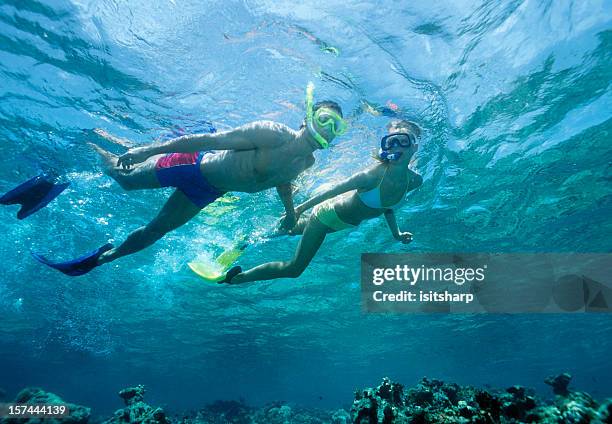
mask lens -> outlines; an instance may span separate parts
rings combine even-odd
[[[405,133],[403,134],[394,134],[386,136],[384,142],[388,147],[386,148],[400,147],[409,148],[415,141],[414,137],[409,134]]]
[[[322,108],[317,110],[315,114],[315,120],[318,125],[330,129],[335,136],[344,134],[346,130],[347,126],[346,121],[339,115],[333,111],[327,108]]]

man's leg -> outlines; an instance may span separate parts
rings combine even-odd
[[[103,161],[104,173],[110,176],[116,181],[126,190],[133,190],[161,188],[156,175],[155,165],[157,161],[158,157],[149,158],[148,160],[129,169],[124,169],[117,166],[117,162],[118,156],[111,153],[92,143],[88,144],[99,154]]]
[[[121,257],[140,251],[153,244],[169,232],[174,230],[186,223],[199,213],[201,209],[190,201],[181,191],[177,190],[170,197],[157,216],[149,224],[134,231],[128,237],[121,245],[106,252],[98,258],[98,265],[113,261]]]
[[[127,139],[117,137],[100,128],[97,128],[93,130],[94,133],[110,142],[124,147],[129,149],[136,146],[135,143]]]
[[[321,223],[313,216],[310,217],[296,251],[294,258],[290,261],[278,262],[271,262],[263,264],[239,274],[231,279],[231,284],[238,284],[253,281],[269,280],[279,278],[295,278],[299,277],[309,264],[325,239],[327,233],[332,231],[325,225]]]

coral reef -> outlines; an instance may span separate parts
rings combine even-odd
[[[170,422],[166,417],[165,412],[160,408],[155,408],[144,402],[144,395],[146,391],[144,386],[140,385],[122,390],[118,394],[123,400],[125,404],[125,408],[120,409],[115,412],[114,416],[105,421],[104,424],[126,424],[130,423],[151,424],[169,424]]]
[[[545,379],[545,383],[551,386],[554,394],[557,395],[565,396],[569,394],[568,386],[572,378],[571,374],[564,373],[554,376],[549,376]]]
[[[178,420],[179,424],[303,424],[349,424],[351,421],[348,413],[341,409],[335,412],[331,412],[302,408],[279,403],[270,404],[260,408],[247,407],[243,402],[231,401],[218,401],[188,416],[184,416]]]
[[[216,401],[198,410],[170,417],[160,408],[152,407],[144,401],[145,387],[141,385],[124,389],[118,393],[125,403],[125,407],[116,411],[112,417],[101,423],[106,424],[341,424],[506,424],[533,423],[556,424],[612,424],[612,399],[599,403],[586,393],[568,389],[572,376],[565,373],[545,378],[545,383],[551,386],[555,399],[547,402],[537,397],[532,390],[518,385],[502,390],[484,389],[448,383],[435,379],[424,378],[410,389],[385,377],[379,386],[356,391],[351,410],[326,411],[310,408],[303,408],[281,402],[273,403],[257,408],[246,405],[243,400]],[[65,402],[57,396],[39,389],[25,389],[15,398],[15,403],[35,403],[56,404]],[[87,423],[90,417],[90,408],[70,404],[70,416],[61,420],[46,419],[43,424],[68,423]],[[42,419],[4,419],[0,424],[43,423]]]
[[[49,424],[57,424],[61,423],[74,424],[83,424],[88,422],[91,414],[91,409],[83,406],[68,403],[55,394],[45,391],[39,388],[27,388],[19,392],[16,397],[11,403],[18,404],[35,404],[58,405],[66,405],[69,411],[69,415],[65,417],[59,418],[9,418],[0,419],[0,424],[36,424],[40,423]]]
[[[424,378],[414,387],[405,391],[402,385],[392,382],[386,377],[378,387],[356,391],[351,412],[351,421],[357,424],[459,424],[473,423],[478,424],[509,423],[582,424],[597,424],[612,423],[612,400],[607,400],[600,405],[584,392],[572,391],[568,389],[571,376],[567,373],[549,377],[544,381],[551,386],[556,397],[552,403],[546,403],[536,397],[533,391],[521,386],[512,386],[503,391],[495,390],[485,390],[472,387],[445,383],[439,380]]]
[[[126,424],[130,423],[149,424],[250,424],[258,423],[265,424],[350,424],[349,414],[343,410],[330,412],[294,407],[281,403],[273,403],[260,408],[255,408],[248,406],[242,401],[226,401],[220,400],[208,405],[201,409],[169,418],[161,408],[155,408],[144,402],[145,389],[143,385],[125,389],[119,392],[119,396],[124,400],[126,407],[116,411],[113,417],[103,422],[103,424]]]

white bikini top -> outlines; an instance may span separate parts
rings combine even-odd
[[[387,206],[383,206],[382,203],[380,187],[386,175],[389,168],[386,168],[385,172],[378,185],[374,188],[370,190],[363,192],[358,192],[357,194],[362,202],[367,206],[374,209],[396,209],[404,199],[405,194],[408,188],[408,184],[407,184],[403,194],[398,202],[392,205]]]

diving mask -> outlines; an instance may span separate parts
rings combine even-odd
[[[338,113],[331,109],[326,107],[321,107],[315,111],[314,110],[313,98],[314,84],[310,81],[307,86],[306,97],[306,127],[309,132],[322,148],[329,148],[329,141],[325,139],[322,135],[317,132],[315,125],[329,130],[334,137],[345,133],[348,126],[346,122]]]
[[[396,161],[402,156],[402,152],[389,153],[389,150],[395,147],[409,148],[414,144],[416,144],[416,139],[413,134],[405,133],[393,133],[382,137],[380,144],[380,148],[379,153],[380,157],[384,160]]]

